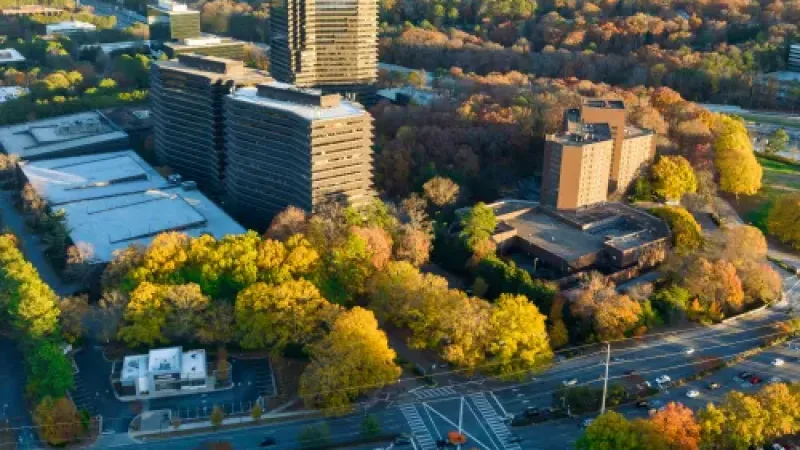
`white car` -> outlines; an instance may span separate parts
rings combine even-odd
[[[573,379],[563,380],[562,383],[565,386],[572,386],[578,383],[576,378],[571,378]]]
[[[594,421],[594,419],[592,418],[588,418],[583,421],[583,427],[585,428],[590,426]]]
[[[772,362],[772,365],[777,367],[781,366],[785,364],[785,362],[783,359],[779,358],[775,358]]]
[[[695,353],[695,349],[691,347],[689,347],[684,350],[684,354],[689,355],[693,355],[691,354]]]
[[[671,382],[671,378],[670,377],[666,375],[662,375],[655,380],[657,384],[662,385],[667,384]]]
[[[692,389],[694,390],[689,390],[686,395],[690,398],[694,398],[699,397],[700,393],[698,390],[696,390]]]
[[[782,383],[783,380],[779,377],[773,377],[767,382],[770,384]]]

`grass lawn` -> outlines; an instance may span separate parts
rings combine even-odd
[[[758,160],[764,169],[762,188],[757,195],[749,196],[741,196],[738,201],[732,200],[734,206],[746,222],[754,225],[766,233],[766,221],[769,211],[777,196],[785,193],[800,192],[800,168],[788,164],[759,157]]]

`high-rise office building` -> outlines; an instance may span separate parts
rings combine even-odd
[[[273,77],[279,81],[303,87],[317,87],[325,92],[354,93],[361,98],[373,95],[373,85],[377,78],[377,18],[378,10],[376,0],[276,0],[271,3],[271,31],[270,64]]]
[[[150,94],[154,124],[155,149],[158,159],[189,180],[195,181],[210,194],[219,196],[223,194],[223,181],[225,169],[223,105],[225,97],[238,87],[253,86],[272,79],[264,72],[244,67],[243,62],[199,55],[179,55],[177,60],[155,62],[151,66],[151,90]]]
[[[372,118],[359,104],[342,99],[338,94],[323,94],[317,90],[297,88],[283,83],[273,82],[261,84],[256,88],[238,89],[226,98],[226,147],[227,161],[225,182],[227,206],[248,225],[259,228],[266,227],[277,213],[292,205],[311,211],[321,204],[331,201],[344,201],[356,205],[368,202],[374,195],[372,187]]]
[[[573,210],[605,201],[607,197],[611,160],[614,146],[610,128],[607,124],[579,124],[573,126],[562,134],[547,136],[545,149],[541,195],[541,203],[558,209]]]
[[[583,102],[580,114],[581,120],[587,123],[605,123],[609,125],[614,143],[614,150],[611,165],[610,183],[610,191],[622,193],[626,192],[641,170],[655,155],[655,140],[652,132],[625,125],[627,113],[624,102],[620,100],[587,99]]]
[[[188,8],[186,4],[175,2],[171,0],[158,0],[157,5],[147,5],[147,16],[151,40],[163,43],[164,51],[170,59],[182,54],[192,53],[201,55],[221,57],[240,60],[244,59],[244,43],[233,39],[202,33],[200,23],[200,12]]]

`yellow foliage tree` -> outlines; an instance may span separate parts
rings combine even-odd
[[[738,195],[754,195],[761,187],[763,170],[755,157],[749,135],[742,120],[725,115],[719,115],[714,128],[715,139],[714,143],[716,158],[716,165],[720,175],[720,190]]]
[[[390,347],[385,333],[379,329],[377,321],[372,312],[356,306],[351,310],[343,313],[336,319],[329,334],[318,342],[309,346],[311,363],[306,369],[300,379],[300,394],[307,405],[312,407],[339,408],[348,406],[352,400],[365,393],[397,381],[402,370],[394,363],[397,354]]]
[[[33,416],[34,421],[38,427],[41,437],[49,444],[55,446],[61,446],[76,441],[80,436],[83,430],[79,416],[74,405],[68,398],[64,397],[54,399],[48,396],[44,398],[36,407]]]
[[[340,311],[339,307],[331,304],[321,296],[320,291],[310,282],[302,279],[288,281],[277,286],[258,282],[241,291],[237,296],[235,306],[236,326],[241,347],[251,349],[268,349],[281,352],[289,344],[303,345],[318,338],[323,324],[332,322]]]
[[[681,156],[663,156],[659,160],[652,168],[653,184],[656,194],[668,200],[680,200],[685,194],[697,192],[697,182],[694,171],[688,160]]]
[[[768,231],[782,241],[790,245],[796,249],[800,249],[800,222],[800,193],[792,193],[779,196],[769,212],[767,220]]]
[[[545,324],[546,317],[523,295],[502,294],[493,306],[489,323],[489,339],[488,352],[492,363],[491,371],[506,376],[519,376],[550,361],[552,354]]]

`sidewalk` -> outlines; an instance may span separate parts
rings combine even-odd
[[[166,421],[163,429],[157,429],[138,431],[129,431],[128,434],[130,438],[135,440],[160,435],[183,434],[192,434],[193,432],[210,431],[214,431],[235,426],[243,426],[258,424],[267,424],[273,422],[280,422],[286,419],[311,417],[315,417],[321,414],[319,411],[304,411],[264,414],[257,421],[248,415],[224,418],[221,425],[215,427],[210,420],[205,420],[180,424],[178,428],[168,425],[169,421]],[[141,417],[147,414],[153,415],[166,414],[171,417],[171,411],[149,411],[146,413],[142,413]]]

